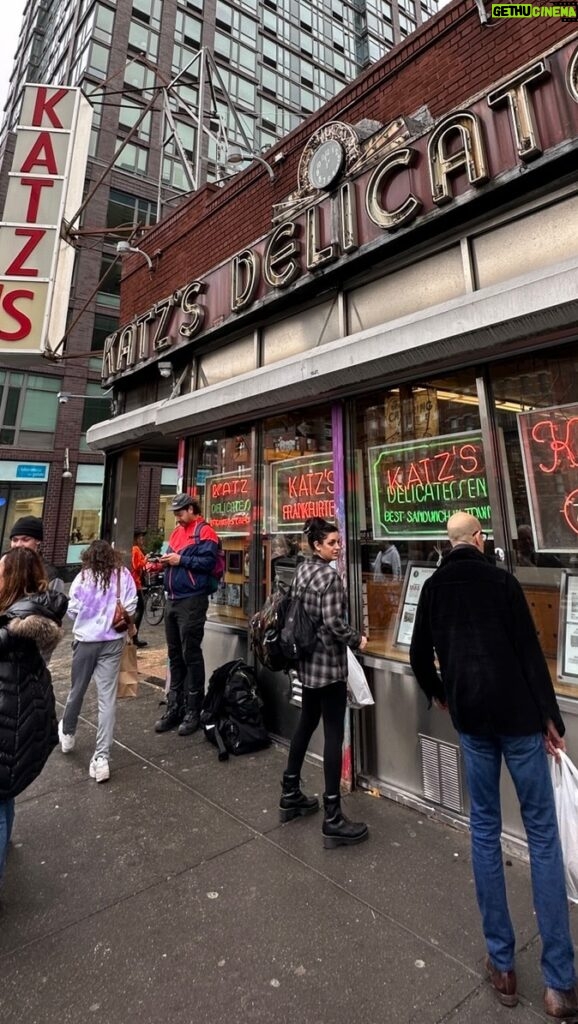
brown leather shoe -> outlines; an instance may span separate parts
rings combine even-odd
[[[559,990],[552,988],[546,987],[544,993],[544,1004],[545,1012],[550,1016],[559,1019],[567,1020],[569,1022],[574,1022],[578,1021],[578,996],[575,988],[567,990]]]
[[[486,956],[485,965],[488,977],[502,1005],[509,1007],[514,1007],[518,1004],[517,985],[516,975],[514,969],[506,972],[498,970],[492,962],[489,956]]]

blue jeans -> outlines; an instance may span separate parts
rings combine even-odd
[[[0,883],[3,876],[8,845],[10,840],[14,816],[14,799],[9,799],[5,800],[0,800]]]
[[[502,754],[514,783],[528,840],[534,906],[542,944],[541,968],[546,986],[566,991],[575,985],[574,956],[570,928],[562,857],[551,780],[542,735],[482,737],[459,734],[471,800],[470,822],[474,879],[488,953],[494,966],[501,971],[513,970],[515,938],[507,902],[502,853],[500,839],[502,826],[499,788]]]

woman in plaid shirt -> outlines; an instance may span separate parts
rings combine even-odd
[[[300,774],[309,742],[322,716],[324,729],[324,768],[325,780],[323,838],[325,848],[358,843],[368,838],[367,824],[350,822],[342,813],[340,802],[340,786],[347,685],[347,647],[363,651],[368,639],[347,624],[345,594],[340,576],[331,564],[338,556],[341,541],[336,526],[316,517],[306,521],[304,531],[314,556],[298,565],[290,593],[301,597],[307,614],[318,627],[317,643],[312,653],[298,662],[298,676],[303,686],[301,717],[291,744],[287,767],[283,776],[280,815],[282,823],[317,811],[319,807],[318,799],[308,797],[300,790]]]

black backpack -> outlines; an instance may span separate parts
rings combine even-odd
[[[273,671],[285,670],[289,667],[287,657],[282,653],[280,645],[280,635],[285,622],[287,610],[291,600],[288,587],[278,581],[265,602],[262,609],[252,616],[249,623],[249,629],[252,648],[261,664]]]
[[[312,653],[317,645],[319,633],[319,623],[314,622],[305,609],[303,601],[304,594],[313,580],[323,570],[319,570],[312,574],[307,584],[296,589],[296,583],[292,583],[291,594],[285,609],[284,621],[282,624],[279,637],[279,646],[281,654],[290,662],[294,662]]]
[[[269,746],[271,741],[263,723],[261,699],[257,691],[257,682],[254,670],[241,660],[227,662],[212,673],[202,707],[200,719],[206,739],[217,746],[219,760],[227,760],[230,753],[237,755],[253,752]]]

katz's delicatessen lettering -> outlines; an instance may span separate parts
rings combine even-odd
[[[170,350],[185,347],[192,341],[235,322],[258,301],[265,306],[275,300],[285,287],[303,284],[339,260],[351,259],[380,240],[385,248],[394,232],[442,212],[456,200],[469,201],[487,183],[513,172],[578,135],[578,45],[575,40],[504,81],[466,109],[448,114],[432,127],[415,128],[415,123],[400,116],[361,141],[352,125],[331,121],[315,131],[302,151],[295,191],[273,209],[273,230],[200,279],[179,284],[172,293],[106,339],[103,360],[103,380],[107,382],[136,370]],[[559,117],[551,117],[551,107],[562,107]],[[332,161],[326,160],[330,142]]]
[[[454,512],[463,511],[474,515],[489,528],[491,516],[481,434],[470,432],[460,435],[447,435],[416,442],[370,447],[368,453],[373,531],[374,539],[436,539],[446,537],[446,522]]]

